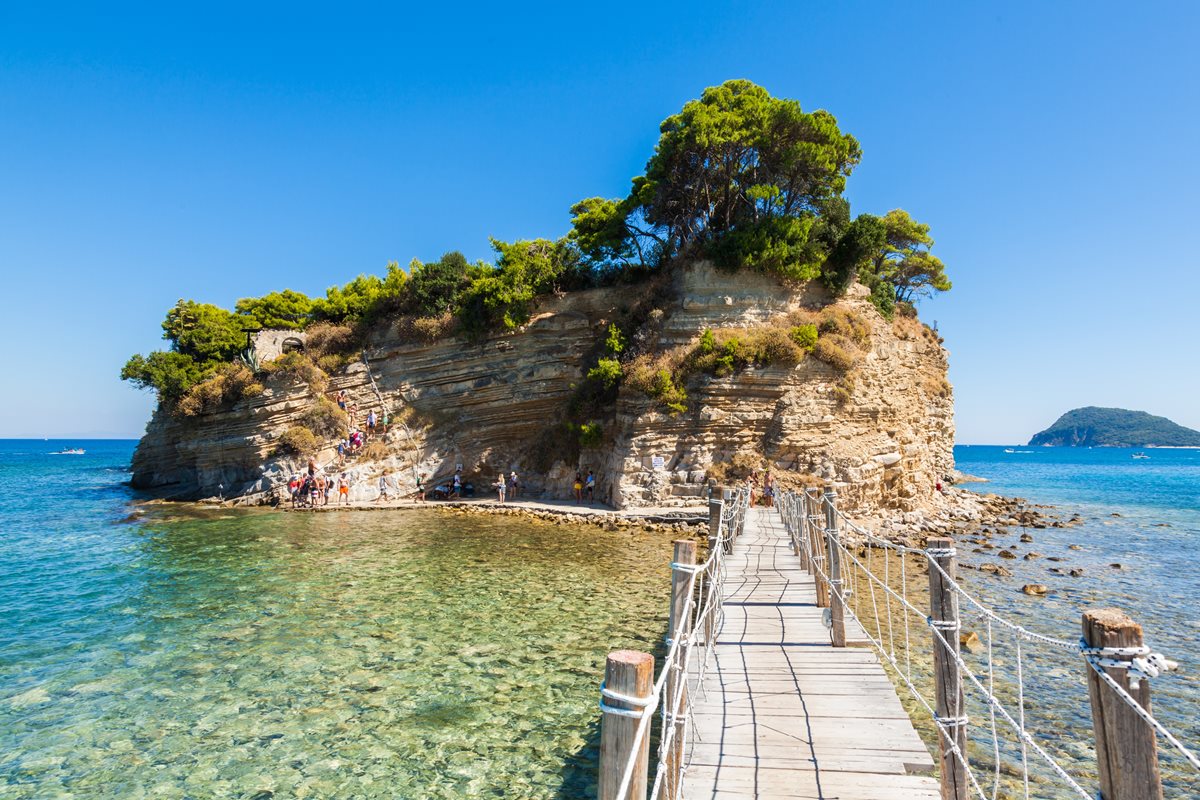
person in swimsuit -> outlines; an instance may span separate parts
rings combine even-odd
[[[349,490],[349,482],[347,478],[347,473],[342,472],[338,482],[339,500],[339,504],[342,503],[349,504],[348,494]]]
[[[506,482],[504,474],[502,472],[498,474],[498,479],[496,483],[498,494],[499,502],[503,503],[505,502],[506,488]]]
[[[343,411],[345,411],[347,406],[347,401],[346,394],[345,390],[340,390],[336,397],[336,401],[339,408]]]
[[[583,488],[583,482],[581,474],[577,472],[574,481],[573,487],[576,504],[582,502]]]

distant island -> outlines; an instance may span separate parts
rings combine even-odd
[[[1085,407],[1072,410],[1064,414],[1050,427],[1034,435],[1030,440],[1029,445],[1091,447],[1152,447],[1157,446],[1200,447],[1200,432],[1180,425],[1164,417],[1152,415],[1146,412],[1115,408]]]

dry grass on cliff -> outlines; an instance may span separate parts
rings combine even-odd
[[[177,412],[185,417],[192,417],[217,411],[223,406],[241,399],[256,397],[262,394],[264,390],[263,385],[255,380],[253,372],[242,363],[233,363],[220,366],[214,375],[188,389],[176,406]]]
[[[393,329],[396,336],[403,341],[426,343],[433,343],[454,337],[460,332],[460,326],[458,318],[454,314],[447,313],[440,316],[434,317],[429,316],[419,317],[408,315],[400,317],[395,321]]]
[[[314,393],[321,394],[327,386],[329,377],[320,367],[315,364],[310,356],[301,352],[290,352],[262,365],[261,370],[268,375],[293,383],[304,382]]]

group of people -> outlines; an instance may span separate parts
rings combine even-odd
[[[589,503],[594,501],[596,479],[593,471],[589,469],[585,478],[577,471],[573,485],[574,496],[577,504],[585,500]]]
[[[327,506],[335,489],[338,493],[338,503],[349,504],[349,491],[351,483],[346,473],[342,472],[337,479],[319,472],[315,461],[309,460],[307,472],[294,475],[289,481],[288,485],[292,508]]]
[[[345,390],[339,390],[335,396],[336,405],[349,416],[350,426],[347,437],[339,442],[337,449],[340,464],[344,462],[346,455],[360,450],[369,439],[376,435],[386,435],[391,417],[385,408],[381,415],[373,408],[368,411],[361,428],[357,423],[358,407],[356,402],[351,401]]]
[[[756,472],[747,478],[747,486],[749,494],[749,502],[751,506],[755,505],[757,499],[761,499],[763,505],[769,508],[773,506],[773,502],[775,494],[775,483],[769,470],[763,475],[762,482],[761,494],[758,493],[758,475]]]
[[[493,486],[497,490],[499,502],[503,503],[507,500],[514,500],[519,497],[521,485],[516,471],[511,471],[507,479],[503,472],[499,472]]]

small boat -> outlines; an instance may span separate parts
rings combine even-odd
[[[1003,451],[1006,453],[1011,454],[1017,452],[1013,449],[1011,448],[1007,448]]]
[[[1149,459],[1150,457],[1143,452],[1137,452],[1132,455],[1132,459]]]
[[[50,453],[52,455],[84,455],[86,451],[81,448],[70,448]]]

